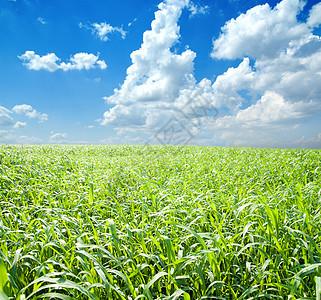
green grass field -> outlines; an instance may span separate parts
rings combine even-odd
[[[12,146],[1,145],[0,150],[0,210],[0,299],[237,299],[321,299],[321,150],[297,150],[172,146]]]

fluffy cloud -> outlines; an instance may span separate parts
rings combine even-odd
[[[225,128],[236,127],[251,128],[255,127],[259,128],[277,126],[285,122],[290,121],[296,123],[298,119],[302,119],[310,116],[316,109],[320,109],[320,104],[312,101],[308,102],[301,101],[296,103],[292,103],[285,100],[283,97],[276,93],[268,91],[256,103],[245,109],[241,110],[234,116],[226,116],[215,121],[216,128]]]
[[[14,124],[13,119],[10,115],[12,112],[7,109],[4,107],[0,106],[0,126],[9,126]]]
[[[17,57],[22,60],[24,65],[26,65],[28,69],[37,70],[43,69],[47,70],[51,72],[55,71],[60,68],[58,63],[57,65],[57,61],[61,60],[53,53],[52,53],[42,56],[37,55],[34,51],[26,51],[23,55]]]
[[[40,113],[34,109],[33,110],[32,106],[25,104],[21,104],[23,105],[17,105],[13,107],[12,111],[18,114],[27,116],[28,117],[34,119],[38,119],[40,123],[41,122],[48,120],[48,115],[44,113]]]
[[[86,70],[97,67],[101,69],[105,69],[107,67],[106,63],[102,60],[98,60],[99,56],[99,53],[96,57],[94,54],[80,53],[76,54],[70,58],[70,62],[66,63],[62,62],[59,67],[65,71],[77,69],[75,70],[79,70],[86,69]]]
[[[85,25],[81,23],[79,23],[79,27],[81,28],[85,28],[91,30],[92,34],[96,36],[101,40],[104,41],[108,41],[109,39],[108,35],[112,34],[113,33],[117,33],[117,32],[121,34],[122,39],[125,39],[126,35],[126,31],[124,31],[122,27],[114,27],[109,24],[105,22],[101,22],[103,23],[94,23],[89,25]]]
[[[172,0],[165,3],[159,3],[159,9],[155,14],[155,19],[151,25],[151,30],[146,31],[143,36],[143,42],[140,48],[131,54],[132,65],[127,70],[127,76],[123,84],[119,89],[115,89],[113,95],[105,98],[108,104],[114,104],[116,106],[104,114],[103,125],[112,124],[128,124],[129,120],[134,125],[143,125],[155,109],[159,109],[173,107],[182,90],[189,87],[195,80],[192,74],[194,65],[193,61],[196,55],[192,50],[187,50],[180,54],[174,54],[169,49],[179,40],[179,27],[177,23],[183,8],[187,5],[187,1]]]
[[[146,115],[143,107],[133,106],[128,107],[121,105],[117,105],[110,109],[111,110],[105,112],[104,114],[104,118],[101,123],[103,125],[113,125],[118,127],[119,126],[129,126],[133,124],[137,125],[141,125],[145,124],[146,120]]]
[[[7,108],[0,106],[0,126],[12,126],[13,124],[13,128],[23,128],[27,127],[27,123],[26,122],[22,122],[20,121],[14,122],[13,113],[20,115],[24,115],[29,118],[36,119],[38,119],[40,123],[41,122],[45,121],[48,119],[48,115],[44,113],[40,113],[34,109],[33,110],[32,106],[25,104],[21,104],[23,105],[16,105],[11,109],[13,110],[8,110]]]
[[[313,7],[306,22],[298,22],[297,14],[303,10],[304,2],[297,0],[283,0],[273,9],[267,4],[254,7],[234,20],[228,21],[222,29],[222,33],[213,43],[212,57],[216,59],[227,59],[242,58],[241,63],[218,76],[214,82],[204,78],[198,83],[193,75],[195,52],[188,50],[181,53],[172,52],[171,48],[180,40],[178,21],[183,9],[193,9],[190,1],[171,0],[161,3],[149,30],[144,33],[142,46],[131,54],[132,65],[127,69],[127,76],[120,88],[114,90],[113,95],[104,98],[108,104],[114,106],[105,113],[101,125],[111,125],[118,130],[118,134],[136,133],[147,141],[152,136],[156,142],[165,143],[169,140],[180,139],[180,143],[186,143],[193,139],[197,144],[199,140],[204,144],[215,144],[219,141],[238,146],[286,146],[284,137],[295,135],[286,135],[321,111],[321,38],[313,33],[313,26],[317,26],[318,5]]]
[[[73,70],[79,70],[86,69],[86,70],[97,67],[104,70],[107,66],[104,60],[99,60],[99,52],[98,55],[83,53],[78,53],[72,56],[71,57],[69,62],[65,63],[66,62],[58,63],[61,59],[56,56],[56,54],[52,53],[42,56],[37,55],[34,51],[27,51],[22,55],[17,57],[22,60],[24,65],[29,69],[35,70],[39,70],[43,69],[48,71],[53,72],[59,69],[66,71]]]
[[[227,22],[222,29],[220,37],[213,42],[213,48],[212,57],[219,59],[231,59],[240,58],[244,56],[250,56],[255,58],[259,58],[263,56],[268,57],[276,57],[283,49],[288,47],[290,42],[295,40],[299,40],[304,36],[309,35],[310,31],[307,25],[298,22],[296,16],[304,8],[304,2],[300,0],[282,0],[273,10],[268,4],[260,5],[254,7],[238,17]]]
[[[284,142],[288,135],[282,136],[282,133],[294,132],[297,127],[303,124],[316,115],[321,109],[321,57],[321,40],[319,36],[313,35],[312,31],[315,26],[320,4],[315,5],[312,9],[306,23],[296,21],[296,14],[303,9],[303,2],[292,0],[283,0],[273,10],[267,5],[254,7],[241,16],[226,23],[219,38],[215,40],[212,54],[213,58],[234,58],[249,55],[254,61],[254,67],[250,67],[250,58],[244,58],[242,63],[236,68],[230,69],[224,74],[218,77],[213,86],[221,86],[215,91],[221,91],[216,96],[233,106],[233,101],[227,101],[232,97],[236,109],[228,115],[208,124],[212,130],[220,134],[229,145],[242,146],[284,146],[293,143],[289,140]],[[252,105],[245,109],[240,108],[249,100],[243,98],[241,91],[242,89],[247,91],[252,100]],[[281,27],[284,31],[280,36],[276,35]],[[229,72],[231,76],[226,76]]]
[[[307,24],[311,27],[318,27],[321,23],[321,3],[317,3],[319,4],[314,5],[310,12],[308,22],[307,20]]]

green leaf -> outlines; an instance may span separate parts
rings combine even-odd
[[[89,203],[93,203],[94,199],[94,187],[93,183],[90,183],[89,186],[90,187],[89,192]]]
[[[8,284],[9,286],[9,281],[6,268],[3,260],[1,258],[0,263],[0,291],[5,292],[3,293],[9,294],[9,289]]]

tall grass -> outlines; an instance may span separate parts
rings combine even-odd
[[[321,299],[321,152],[316,150],[297,150],[167,146],[4,146],[0,147],[0,299],[251,299]]]

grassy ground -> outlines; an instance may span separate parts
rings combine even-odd
[[[135,146],[3,146],[0,151],[0,299],[257,299],[321,299],[321,151],[313,150],[250,149],[246,148]]]

